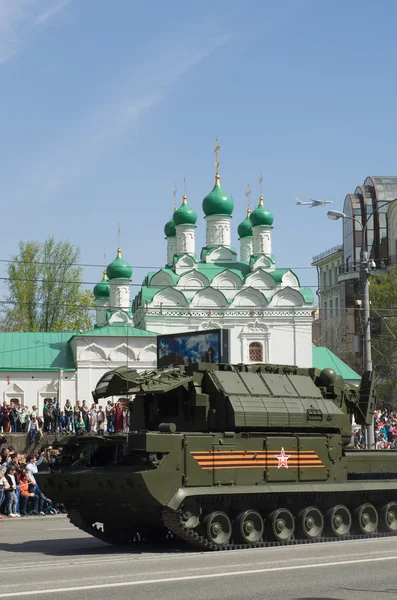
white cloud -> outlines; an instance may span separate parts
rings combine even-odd
[[[33,32],[44,25],[54,16],[61,11],[69,4],[71,0],[0,0],[0,64],[5,62],[18,53],[29,40]]]

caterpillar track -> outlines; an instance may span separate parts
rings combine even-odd
[[[332,542],[344,540],[355,540],[369,538],[389,537],[397,534],[397,526],[395,531],[376,531],[370,534],[348,534],[341,536],[319,536],[313,539],[292,536],[290,540],[282,541],[267,540],[265,534],[262,539],[254,543],[248,543],[234,542],[233,538],[229,543],[217,544],[205,537],[199,527],[192,529],[185,526],[181,509],[173,510],[164,506],[162,516],[165,527],[176,537],[201,550],[215,551],[238,550],[266,547],[277,547],[287,545]],[[324,506],[335,504],[346,499],[346,494],[336,493],[319,495],[313,494],[311,499]],[[225,500],[223,496],[216,497],[212,496],[207,498],[203,497],[199,499],[203,504],[211,502],[211,508],[219,506],[224,508]],[[372,494],[371,500],[379,506],[386,504],[391,499],[386,497],[385,492],[376,492]],[[264,496],[260,494],[250,496],[251,505],[263,502]],[[227,511],[233,513],[233,500],[236,505],[244,499],[244,494],[239,497],[234,497]],[[358,506],[357,501],[365,502],[367,498],[362,494],[354,494],[351,499]],[[281,502],[281,495],[272,499]],[[309,499],[309,495],[304,495],[306,503]],[[298,493],[295,500],[299,500]],[[383,524],[379,523],[380,529]]]
[[[127,545],[137,543],[169,542],[172,537],[176,541],[180,540],[198,549],[208,551],[242,550],[255,548],[330,542],[345,540],[356,540],[370,537],[374,538],[389,537],[397,534],[397,527],[392,531],[374,531],[369,534],[349,533],[345,535],[335,536],[320,535],[312,539],[294,534],[289,540],[278,541],[267,538],[265,533],[258,542],[250,543],[243,543],[232,538],[229,542],[222,544],[215,543],[206,537],[200,526],[193,528],[186,527],[181,508],[174,510],[164,506],[162,512],[162,521],[164,526],[151,531],[118,526],[109,523],[109,527],[92,524],[88,518],[84,518],[78,510],[69,510],[68,517],[71,523],[78,528],[108,544],[121,545]],[[311,499],[324,507],[344,500],[345,494],[329,494],[321,495],[321,500],[314,493]],[[221,496],[200,497],[200,502],[210,510],[220,506],[224,508],[225,498]],[[226,501],[229,513],[236,513],[238,504],[247,499],[242,495]],[[384,505],[391,498],[387,498],[384,492],[376,492],[370,499],[378,506]],[[263,502],[263,495],[251,495],[249,499],[250,505],[256,505]],[[361,500],[363,503],[366,499],[363,494],[360,498],[356,496],[355,501]],[[272,498],[273,502],[282,500],[280,498]],[[305,494],[305,501],[310,500]],[[378,529],[382,528],[381,521]],[[300,500],[298,494],[296,499]]]

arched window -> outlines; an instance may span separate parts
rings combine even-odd
[[[251,342],[249,345],[249,361],[252,362],[263,362],[263,347],[261,343],[257,342]]]

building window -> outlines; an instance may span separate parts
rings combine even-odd
[[[257,342],[251,342],[249,345],[249,361],[252,362],[263,362],[263,348],[261,343]]]
[[[328,309],[327,302],[324,302],[324,320],[327,320],[328,316],[327,311]]]
[[[329,302],[329,318],[332,319],[333,317],[333,303],[331,299]]]

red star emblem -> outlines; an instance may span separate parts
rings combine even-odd
[[[281,467],[284,467],[288,469],[288,464],[287,462],[290,457],[290,455],[286,454],[284,448],[282,448],[280,454],[274,456],[279,460],[278,469]]]

